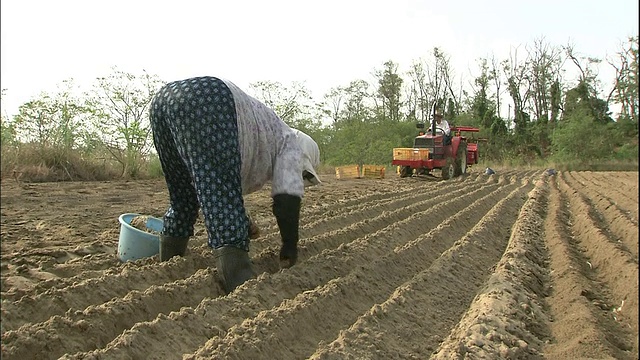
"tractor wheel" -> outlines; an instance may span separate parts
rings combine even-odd
[[[467,164],[467,148],[466,143],[461,142],[458,148],[457,153],[455,165],[455,169],[454,176],[458,176],[466,174]]]
[[[408,177],[412,175],[412,170],[410,166],[402,166],[400,170],[400,176],[401,178]]]
[[[447,159],[445,165],[441,170],[442,172],[442,179],[447,180],[452,178],[455,174],[455,159],[452,157],[448,158]]]

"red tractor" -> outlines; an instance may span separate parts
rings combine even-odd
[[[478,128],[463,126],[457,126],[451,127],[451,137],[447,137],[441,129],[432,126],[425,134],[422,130],[415,139],[413,148],[394,148],[392,165],[398,166],[400,177],[406,177],[415,175],[427,175],[434,169],[440,169],[442,178],[446,180],[466,173],[467,167],[478,163],[478,144],[473,139],[469,139],[461,133],[470,132],[479,132]],[[424,129],[424,124],[417,124],[418,129]]]

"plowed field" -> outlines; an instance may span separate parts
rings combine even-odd
[[[252,242],[251,257],[259,276],[225,296],[217,281],[214,261],[201,220],[186,256],[160,264],[157,257],[123,264],[116,259],[120,213],[133,212],[161,217],[168,203],[164,181],[21,184],[3,180],[1,193],[2,297],[2,359],[306,359],[479,359],[506,358],[517,359],[638,359],[638,172],[560,172],[549,177],[543,170],[503,170],[492,176],[476,173],[448,181],[426,178],[337,180],[325,175],[322,186],[309,188],[303,202],[299,264],[280,271],[277,257],[280,240],[267,188],[246,198],[246,203],[263,235]]]

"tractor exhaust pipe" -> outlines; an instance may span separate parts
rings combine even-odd
[[[436,125],[435,121],[436,107],[436,102],[434,101],[432,108],[431,128],[431,134],[435,135],[435,131]]]

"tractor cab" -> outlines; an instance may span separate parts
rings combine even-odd
[[[433,126],[428,128],[425,130],[425,124],[419,123],[415,126],[420,130],[414,141],[414,148],[421,148],[429,150],[429,159],[444,159],[447,154],[451,156],[451,146],[446,146],[451,144],[451,137],[447,137],[442,129]]]

